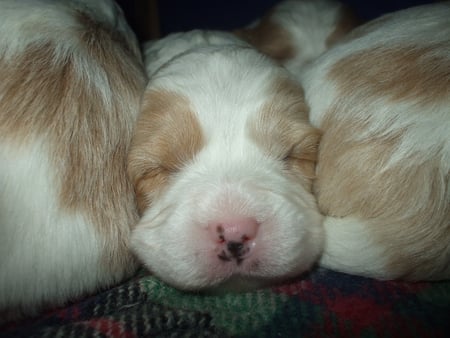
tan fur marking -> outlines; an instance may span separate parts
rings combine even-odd
[[[271,20],[271,11],[268,15],[264,16],[256,26],[251,28],[246,28],[235,30],[234,32],[237,36],[246,41],[263,53],[280,62],[293,58],[296,52],[289,32],[287,31],[281,26]]]
[[[304,95],[303,90],[299,84],[287,79],[282,79],[275,82],[273,92],[273,96],[270,100],[262,109],[256,120],[252,120],[249,126],[250,137],[272,157],[285,161],[287,170],[294,175],[296,179],[300,179],[306,189],[310,190],[312,178],[314,178],[315,164],[320,134],[319,130],[309,125],[308,116],[309,109],[304,100]]]
[[[145,94],[141,113],[137,123],[137,127],[129,157],[128,172],[134,184],[138,203],[138,209],[141,214],[161,192],[167,184],[171,175],[179,170],[194,157],[203,147],[204,141],[200,126],[190,106],[188,99],[175,93],[161,90],[150,90]]]
[[[132,270],[133,266],[127,247],[129,227],[137,220],[132,185],[126,178],[126,156],[131,138],[134,119],[145,83],[144,71],[137,57],[128,45],[121,44],[114,33],[96,24],[92,27],[85,23],[81,30],[80,46],[62,55],[57,54],[58,47],[51,42],[30,44],[23,53],[12,60],[0,59],[0,94],[0,138],[15,143],[18,147],[44,138],[54,167],[60,178],[60,207],[69,211],[83,210],[105,240],[105,269],[114,269],[115,262]],[[104,82],[96,81],[103,77]]]
[[[336,63],[328,74],[329,78],[339,83],[339,90],[343,93],[358,91],[361,95],[375,97],[385,97],[393,101],[406,100],[423,104],[434,102],[450,97],[450,62],[448,55],[436,54],[441,49],[439,45],[424,47],[399,47],[387,48],[377,47],[352,54]]]
[[[354,136],[363,133],[366,129],[365,123],[341,121],[337,118],[332,117],[332,112],[323,124],[324,132],[319,150],[319,162],[317,166],[317,179],[315,185],[315,191],[320,200],[319,207],[324,214],[336,217],[342,217],[355,214],[364,218],[376,218],[385,212],[386,204],[385,197],[389,196],[391,183],[386,180],[392,172],[381,174],[379,173],[388,161],[400,139],[400,135],[385,137],[372,136],[369,140],[355,142]],[[401,199],[404,189],[393,191]],[[402,210],[393,206],[389,208],[394,214]],[[339,196],[350,196],[343,199]]]
[[[362,105],[386,100],[399,110],[402,102],[420,105],[424,113],[437,102],[447,102],[450,96],[450,62],[447,54],[443,53],[449,47],[436,44],[422,47],[413,46],[377,47],[355,53],[335,63],[328,74],[328,79],[334,82],[338,91],[336,95],[339,99],[332,105],[322,126],[324,133],[320,146],[317,173],[314,189],[321,212],[336,217],[353,216],[363,218],[377,246],[383,249],[389,264],[385,268],[390,276],[413,280],[450,278],[450,247],[448,243],[450,232],[449,173],[442,172],[438,158],[422,163],[420,154],[411,155],[400,162],[386,166],[406,130],[402,130],[386,135],[382,131],[363,140],[356,140],[354,135],[363,135],[369,126],[360,120],[344,117],[359,115],[354,109],[361,109]]]
[[[327,48],[331,47],[343,40],[343,38],[347,36],[347,34],[351,31],[356,27],[361,24],[361,20],[357,18],[355,14],[351,9],[344,5],[340,9],[339,14],[338,21],[334,30],[327,39],[325,43]]]
[[[391,274],[401,278],[414,280],[450,277],[450,248],[445,238],[450,238],[450,205],[448,200],[449,174],[440,172],[438,161],[430,161],[417,166],[409,163],[418,163],[420,159],[410,158],[386,169],[386,165],[395,149],[401,140],[401,133],[393,135],[372,135],[369,140],[355,141],[355,135],[360,135],[368,128],[361,122],[347,121],[340,117],[339,111],[330,111],[323,127],[324,133],[320,144],[317,170],[317,178],[314,185],[314,190],[320,210],[325,214],[336,217],[355,216],[365,220],[373,237],[385,251],[385,255],[390,259],[390,264],[386,268]],[[352,109],[345,106],[336,109]]]
[[[111,56],[108,51],[119,49],[121,54],[124,53],[127,57],[131,57],[137,61],[142,61],[142,54],[137,44],[132,41],[127,41],[128,37],[125,37],[121,32],[107,28],[101,23],[93,20],[90,16],[82,12],[78,12],[77,19],[81,25],[85,28],[81,37],[82,43],[89,51],[95,59],[101,63],[105,62],[107,63],[120,61],[116,57],[110,58]],[[98,40],[103,43],[98,44]],[[126,72],[121,74],[126,76]]]

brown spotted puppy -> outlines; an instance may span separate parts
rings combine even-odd
[[[128,240],[130,229],[137,219],[132,185],[126,179],[126,157],[141,94],[146,82],[137,43],[115,3],[111,1],[57,1],[45,0],[25,1],[3,0],[0,4],[0,257],[0,320],[22,312],[33,314],[46,305],[55,305],[117,282],[134,272],[136,264],[128,249]]]
[[[236,30],[235,34],[251,44],[259,50],[282,64],[295,75],[299,75],[301,70],[325,51],[336,44],[350,31],[357,26],[360,22],[348,7],[335,0],[286,0],[280,2],[263,17],[245,28]]]
[[[146,90],[130,154],[129,171],[134,183],[142,217],[132,233],[132,247],[147,267],[160,278],[177,287],[190,290],[220,287],[238,289],[257,286],[296,276],[309,269],[317,260],[322,251],[322,219],[311,191],[317,147],[321,134],[308,123],[308,108],[304,102],[302,89],[286,70],[231,34],[209,31],[194,31],[185,33],[179,33],[145,46],[147,70],[152,76]]]
[[[350,273],[385,279],[432,280],[450,278],[450,2],[446,2],[405,10],[384,16],[355,30],[345,41],[322,56],[302,76],[307,101],[311,108],[310,117],[312,124],[323,131],[314,188],[320,209],[325,215],[325,250],[320,262],[323,266]]]

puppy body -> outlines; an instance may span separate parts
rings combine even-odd
[[[322,246],[321,219],[310,191],[319,133],[309,125],[302,89],[290,79],[286,71],[231,35],[220,33],[195,31],[168,37],[158,43],[162,49],[165,41],[174,44],[177,39],[182,39],[176,46],[188,46],[176,56],[159,54],[164,60],[147,58],[147,69],[153,69],[152,63],[165,64],[154,73],[146,90],[129,159],[129,172],[134,182],[142,217],[132,235],[132,245],[137,254],[150,270],[166,281],[180,288],[193,290],[221,286],[240,289],[294,276],[308,269],[318,257]]]
[[[323,131],[319,154],[315,192],[321,211],[328,216],[325,220],[326,245],[320,264],[340,271],[385,279],[401,278],[412,280],[450,278],[450,189],[449,185],[450,153],[450,10],[449,2],[410,9],[384,16],[357,29],[348,36],[345,42],[327,52],[308,69],[302,78],[307,100],[311,108],[311,123]]]
[[[120,9],[111,1],[98,1],[94,3],[86,1],[1,1],[0,6],[0,61],[1,65],[0,102],[0,308],[3,320],[15,313],[33,314],[46,305],[55,305],[116,282],[134,272],[136,264],[128,249],[129,230],[137,218],[132,187],[126,178],[125,161],[141,93],[146,82],[136,41],[120,13]]]

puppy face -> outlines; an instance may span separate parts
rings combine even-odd
[[[226,285],[232,288],[240,288],[294,276],[308,269],[316,260],[322,249],[321,219],[310,191],[320,133],[307,123],[307,107],[304,103],[302,89],[288,78],[284,71],[250,48],[230,45],[198,48],[173,59],[157,72],[147,88],[129,159],[129,174],[133,180],[142,217],[132,236],[132,245],[140,258],[151,271],[174,286],[184,289],[199,289]]]

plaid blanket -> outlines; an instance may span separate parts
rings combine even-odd
[[[383,282],[319,269],[308,276],[279,286],[240,294],[208,295],[181,292],[168,286],[142,271],[134,278],[114,288],[48,313],[36,319],[9,324],[0,329],[0,337],[162,337],[434,337],[450,337],[450,282],[423,283]]]

